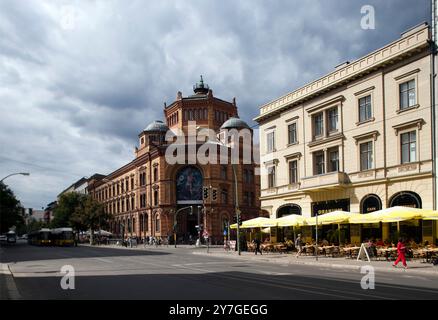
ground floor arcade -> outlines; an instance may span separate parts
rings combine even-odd
[[[286,215],[295,214],[310,217],[319,216],[329,212],[339,210],[365,214],[389,207],[400,206],[427,209],[434,209],[433,198],[433,186],[431,176],[421,178],[387,181],[344,187],[336,186],[329,188],[320,188],[304,191],[296,191],[282,196],[268,197],[262,200],[262,209],[269,212],[271,218],[279,218]],[[346,242],[358,243],[371,238],[391,241],[399,236],[403,236],[408,239],[420,243],[427,241],[432,244],[437,242],[438,236],[437,221],[425,220],[412,220],[390,223],[362,224],[326,225],[318,229],[318,238],[326,240],[343,238]],[[294,228],[288,227],[284,228],[271,228],[269,236],[274,242],[285,238],[292,239],[294,234],[301,233],[304,238],[308,240],[315,239],[315,228],[309,227]]]

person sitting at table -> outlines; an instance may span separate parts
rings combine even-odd
[[[386,244],[381,240],[383,239],[377,239],[376,246],[383,246]]]
[[[412,239],[409,243],[410,248],[413,249],[418,249],[418,247],[417,243],[413,240]]]
[[[323,239],[322,244],[322,246],[329,246],[329,242],[325,239]]]
[[[367,244],[368,252],[371,257],[377,256],[377,249],[372,239],[370,239]]]

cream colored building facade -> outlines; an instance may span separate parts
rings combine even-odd
[[[261,176],[261,206],[273,217],[294,213],[311,216],[339,209],[364,213],[396,205],[404,205],[431,209],[435,208],[434,198],[432,143],[431,74],[430,32],[426,23],[406,32],[397,40],[353,62],[340,65],[332,72],[261,107],[260,114],[255,120],[260,124]],[[423,221],[416,227],[420,231],[422,240],[436,241],[438,230],[435,222]],[[351,241],[359,241],[366,233],[363,228],[350,226]],[[393,226],[383,223],[381,236],[385,239],[389,237]]]

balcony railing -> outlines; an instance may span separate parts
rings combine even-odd
[[[332,172],[329,173],[307,177],[303,178],[301,182],[301,189],[311,189],[332,188],[341,187],[346,185],[350,183],[350,181],[347,174],[343,172]]]

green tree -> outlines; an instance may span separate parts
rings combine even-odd
[[[93,244],[94,243],[93,236],[93,231],[107,227],[111,216],[105,212],[103,205],[94,199],[90,196],[86,196],[83,201],[76,209],[71,221],[75,224],[79,226],[86,227],[90,232],[90,243]]]
[[[13,227],[20,228],[24,223],[23,208],[20,203],[20,202],[15,196],[11,189],[8,188],[4,183],[0,182],[0,233],[4,233],[8,231]]]
[[[75,192],[68,192],[70,193],[63,194],[60,198],[58,202],[57,206],[54,210],[54,217],[51,223],[51,227],[55,228],[62,227],[73,227],[71,219],[74,214],[76,210],[85,200],[86,196]]]
[[[41,221],[38,221],[34,219],[30,219],[27,226],[26,227],[26,233],[30,233],[30,232],[42,229],[47,227],[45,222]]]

